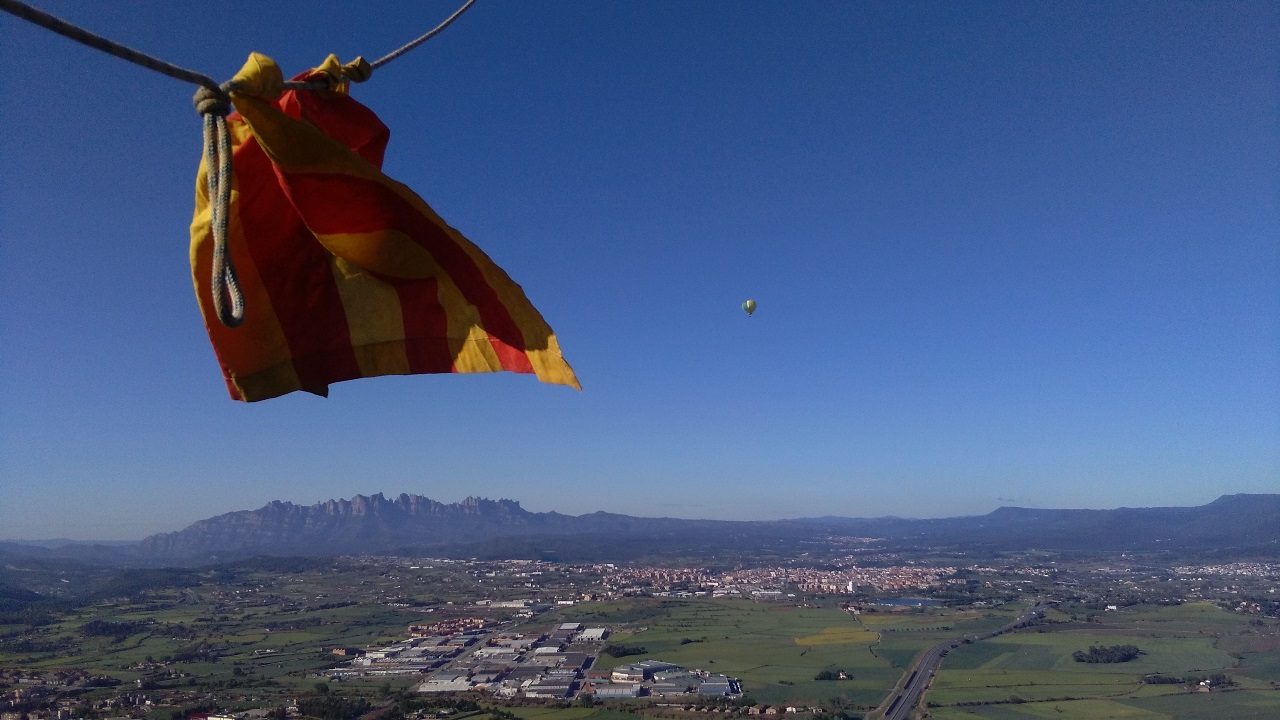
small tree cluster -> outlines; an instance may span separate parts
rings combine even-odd
[[[616,658],[635,655],[641,655],[647,653],[647,649],[643,646],[637,645],[613,644],[608,644],[602,649],[602,653],[609,655]]]
[[[1092,646],[1086,651],[1075,651],[1072,657],[1076,662],[1091,663],[1119,663],[1128,662],[1135,659],[1141,655],[1146,654],[1141,649],[1133,645],[1115,645],[1111,646]]]

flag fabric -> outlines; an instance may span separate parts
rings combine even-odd
[[[515,282],[481,250],[448,225],[411,189],[380,172],[389,132],[374,113],[348,96],[337,58],[295,79],[329,79],[331,90],[285,90],[279,69],[271,59],[254,53],[236,78],[232,99],[236,112],[226,118],[232,137],[234,177],[228,214],[228,246],[245,298],[245,322],[234,329],[220,324],[211,296],[212,235],[207,166],[202,160],[197,179],[196,208],[191,230],[191,262],[196,292],[208,332],[232,398],[247,401],[263,400],[299,390],[326,395],[329,384],[356,378],[401,374],[509,371],[535,374],[541,381],[579,387],[576,377],[563,358],[554,333]]]

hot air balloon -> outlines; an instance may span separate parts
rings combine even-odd
[[[742,303],[742,309],[747,313],[749,317],[753,314],[756,309],[757,305],[756,301],[753,299],[748,299]]]

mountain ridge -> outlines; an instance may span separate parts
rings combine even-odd
[[[1202,506],[1099,509],[1050,509],[1003,506],[984,515],[932,519],[823,517],[765,521],[709,520],[637,517],[600,511],[576,516],[552,512],[529,512],[517,500],[470,497],[453,504],[406,492],[388,499],[382,492],[302,505],[276,499],[257,509],[234,511],[197,521],[182,530],[152,535],[132,545],[80,544],[56,548],[0,542],[0,557],[76,558],[96,564],[205,564],[262,555],[283,556],[445,554],[493,557],[557,556],[627,560],[642,552],[692,555],[729,551],[785,552],[784,548],[834,535],[873,537],[900,545],[996,551],[1027,548],[1084,551],[1218,550],[1243,547],[1264,548],[1280,556],[1280,494],[1226,494]]]

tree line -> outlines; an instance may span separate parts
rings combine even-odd
[[[1135,659],[1141,655],[1146,654],[1141,649],[1133,645],[1114,645],[1110,646],[1092,646],[1086,651],[1075,651],[1072,656],[1076,662],[1091,663],[1119,663],[1128,662]]]

